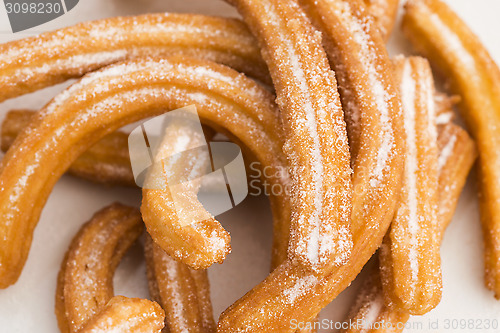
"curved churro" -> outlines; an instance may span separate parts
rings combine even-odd
[[[68,170],[69,174],[94,182],[111,185],[115,185],[136,186],[130,163],[128,147],[128,134],[117,131],[106,136],[82,154],[73,162]],[[16,137],[27,127],[35,112],[28,110],[12,110],[7,113],[1,127],[1,148],[5,153],[14,142]]]
[[[188,332],[215,332],[215,325],[210,297],[208,277],[206,270],[194,270],[183,264],[174,260],[163,251],[158,245],[154,243],[150,237],[147,237],[145,248],[149,286],[150,293],[153,299],[163,306],[166,313],[166,323],[168,328],[168,332],[175,333]]]
[[[347,258],[351,244],[349,225],[351,187],[347,137],[334,74],[330,69],[318,35],[303,12],[295,1],[265,1],[258,3],[243,0],[234,2],[262,46],[264,57],[269,66],[277,94],[277,101],[281,110],[286,141],[284,149],[291,170],[292,184],[291,198],[293,210],[290,242],[288,252],[291,261],[320,272],[343,263]]]
[[[172,225],[186,222],[190,224],[202,220],[206,213],[198,201],[196,196],[199,189],[199,182],[193,181],[185,183],[176,184],[174,188],[149,189],[147,186],[152,183],[161,183],[166,187],[170,180],[177,178],[186,179],[201,178],[211,163],[211,157],[193,148],[202,147],[213,137],[213,131],[207,128],[203,130],[200,124],[194,123],[190,112],[194,108],[185,108],[183,112],[177,113],[164,129],[156,150],[155,165],[149,170],[143,192],[143,203],[141,208],[144,215],[149,215],[147,209],[156,203],[161,207],[153,209],[153,214],[160,212],[163,219],[172,219]],[[162,305],[166,313],[166,325],[169,333],[196,332],[215,332],[215,325],[211,303],[207,270],[194,270],[186,265],[173,259],[149,237],[146,238],[145,253],[150,293],[155,300]],[[172,198],[174,191],[181,195],[174,204]],[[175,155],[180,153],[184,154],[179,158],[169,159]],[[187,206],[181,208],[181,203]],[[167,198],[163,203],[162,198]]]
[[[378,26],[383,39],[386,41],[388,40],[390,36],[394,26],[399,7],[399,0],[364,0],[365,5],[367,6],[368,10],[375,20]]]
[[[160,330],[167,323],[169,332],[207,332],[214,331],[215,325],[213,321],[208,282],[206,272],[190,270],[186,265],[174,261],[148,238],[145,249],[148,269],[148,278],[152,297],[164,307],[165,313],[156,303],[145,300],[113,297],[113,274],[124,254],[142,232],[143,228],[140,214],[137,209],[117,204],[113,204],[96,213],[90,222],[86,223],[74,238],[62,264],[58,279],[56,298],[56,313],[61,332],[94,332],[90,329],[107,325],[121,330],[128,327],[132,330],[152,326]]]
[[[441,300],[442,286],[437,216],[438,188],[438,157],[436,120],[434,96],[435,92],[434,83],[430,66],[425,59],[417,57],[408,58],[397,57],[394,63],[402,100],[406,138],[405,168],[403,180],[403,187],[396,212],[388,234],[385,238],[380,252],[381,272],[384,291],[388,303],[394,302],[398,308],[414,315],[422,315],[434,308]]]
[[[498,149],[500,143],[500,70],[479,40],[460,18],[444,3],[438,0],[410,0],[406,6],[406,12],[403,19],[403,30],[417,50],[426,56],[436,68],[448,81],[452,91],[461,97],[461,101],[458,105],[472,135],[477,142],[479,152],[480,192],[480,206],[485,244],[485,260],[486,272],[485,279],[487,287],[495,292],[495,296],[500,299],[500,170],[497,166],[500,162],[500,153]]]
[[[156,333],[160,333],[164,326],[164,312],[158,304],[145,299],[133,298],[129,298],[121,296],[115,296],[104,306],[102,310],[91,319],[78,333],[103,333],[107,332],[120,333],[142,333],[147,332]]]
[[[291,169],[293,214],[291,239],[289,245],[288,259],[275,269],[269,277],[238,301],[222,314],[218,326],[219,332],[249,331],[280,331],[290,330],[290,321],[299,310],[297,299],[302,297],[302,289],[309,289],[318,282],[318,278],[348,258],[350,245],[350,235],[347,224],[350,211],[351,184],[348,175],[348,159],[344,125],[334,77],[329,68],[317,34],[295,1],[266,1],[258,3],[247,1],[234,1],[263,48],[263,55],[270,68],[284,122],[285,134],[287,141],[285,149]],[[321,249],[328,238],[334,240],[324,254]],[[331,118],[325,118],[329,113]],[[313,316],[304,319],[310,320]]]
[[[348,127],[353,169],[353,184],[354,188],[352,220],[352,224],[363,224],[368,220],[373,220],[375,225],[381,224],[381,228],[386,228],[392,217],[399,192],[402,167],[401,153],[403,149],[404,135],[401,126],[402,120],[399,94],[395,84],[390,60],[376,27],[371,20],[360,0],[349,1],[343,0],[300,0],[325,37],[324,43],[332,65],[339,79],[340,93],[345,112]]]
[[[119,17],[83,23],[71,27],[0,45],[0,85],[3,89],[0,93],[0,102],[21,95],[74,78],[107,65],[126,59],[141,57],[162,56],[177,54],[200,57],[229,65],[265,82],[269,82],[267,71],[255,42],[244,25],[238,20],[212,17],[200,15],[163,13],[129,17]]]
[[[62,264],[59,274],[56,292],[56,305],[55,310],[61,332],[66,333],[72,333],[77,332],[113,298],[113,274],[121,259],[126,252],[142,233],[143,227],[140,212],[136,209],[116,203],[96,213],[89,222],[85,224],[74,238]]]
[[[59,95],[40,112],[5,155],[0,168],[0,184],[5,190],[0,193],[0,215],[4,217],[0,230],[1,247],[0,258],[0,286],[5,287],[15,282],[22,268],[29,250],[33,230],[50,189],[60,176],[79,155],[102,137],[127,124],[149,116],[160,114],[166,110],[191,104],[196,104],[202,120],[236,137],[256,155],[263,165],[280,170],[286,169],[286,162],[282,161],[280,133],[274,130],[279,127],[279,120],[271,95],[257,84],[228,68],[206,61],[187,59],[171,58],[160,60],[146,59],[129,61],[89,75]],[[161,219],[150,220],[147,228],[164,228],[167,236],[173,231],[182,233],[177,239],[184,241],[184,250],[173,246],[171,255],[184,258],[190,256],[202,267],[221,260],[227,251],[228,235],[218,223],[207,221],[208,225],[200,223],[182,228],[171,228],[163,223]],[[288,234],[289,212],[289,203],[284,196],[271,196],[276,232]],[[286,188],[287,178],[275,177],[268,182]],[[286,242],[275,243],[275,248],[286,248]],[[162,247],[169,242],[166,236],[160,240]],[[107,87],[106,91],[101,90],[103,85]]]
[[[439,155],[438,162],[439,178],[438,183],[439,193],[438,212],[439,240],[442,241],[445,230],[451,222],[456,209],[457,203],[470,171],[478,156],[478,151],[475,143],[466,131],[459,126],[450,122],[449,123],[438,126],[438,143]]]
[[[398,193],[402,168],[401,150],[402,138],[398,137],[393,143],[394,147],[389,144],[384,151],[391,156],[389,166],[391,174],[386,184],[371,185],[379,188],[382,197],[387,194],[387,209],[382,212],[376,211],[377,217],[366,219],[352,220],[353,249],[347,263],[322,276],[303,270],[294,269],[293,262],[289,260],[272,272],[270,276],[227,310],[221,317],[218,329],[223,332],[230,332],[237,330],[257,331],[262,330],[290,331],[290,320],[295,319],[304,322],[311,319],[352,281],[380,244],[390,222],[395,204],[390,199]],[[238,7],[263,46],[265,50],[264,54],[275,82],[278,96],[286,83],[294,82],[279,71],[287,72],[287,61],[279,57],[296,58],[296,54],[289,55],[285,53],[290,51],[289,39],[295,41],[299,39],[295,34],[304,33],[299,29],[295,31],[279,21],[286,11],[280,6],[294,6],[287,4],[267,4],[258,8],[244,1],[236,1]],[[387,121],[395,121],[390,127],[397,130],[400,124],[398,112],[399,105],[395,105],[393,118]],[[356,204],[356,186],[353,201],[353,217],[355,210],[361,217],[363,208],[361,200]],[[302,26],[309,26],[294,16],[288,16],[287,20]],[[311,2],[309,7],[328,8],[326,3]],[[367,172],[363,176],[360,171],[357,177],[366,181],[372,176]],[[387,165],[382,162],[378,170],[384,170]],[[385,187],[392,189],[387,193],[382,192]],[[302,44],[298,54],[305,48]],[[363,182],[359,187],[369,185]],[[285,41],[280,47],[280,39]],[[308,64],[315,64],[310,59]],[[388,88],[396,93],[395,88]],[[389,69],[387,76],[392,75]],[[367,198],[362,194],[359,198]]]
[[[438,161],[439,177],[438,184],[439,192],[438,212],[438,238],[441,243],[445,231],[452,219],[461,193],[469,173],[477,157],[477,151],[474,143],[465,130],[454,124],[449,122],[438,127],[438,138],[439,156]],[[359,318],[365,323],[378,323],[379,329],[373,325],[371,329],[354,325],[348,330],[344,333],[366,332],[370,333],[385,332],[384,328],[390,327],[394,328],[390,332],[402,332],[406,322],[410,317],[407,312],[393,305],[384,304],[383,292],[379,274],[377,269],[369,279],[362,290],[358,301],[354,306],[347,322],[357,323]]]
[[[201,185],[201,178],[207,174],[212,163],[210,155],[208,150],[202,150],[207,144],[205,136],[200,124],[194,124],[187,110],[169,121],[169,125],[163,130],[162,137],[157,144],[158,146],[152,154],[154,164],[148,172],[142,192],[143,196],[141,208],[141,212],[148,227],[149,234],[160,243],[163,248],[174,253],[176,257],[196,268],[206,268],[212,262],[199,263],[200,254],[186,252],[184,243],[204,242],[206,247],[214,246],[212,251],[221,251],[222,260],[229,251],[229,238],[225,248],[217,249],[220,244],[215,233],[210,233],[202,236],[205,240],[198,240],[196,235],[191,239],[178,239],[178,235],[187,235],[182,229],[192,225],[195,230],[200,223],[207,226],[219,224],[214,217],[204,208],[197,195]],[[168,225],[170,230],[165,230],[164,225]],[[175,186],[169,186],[172,181]],[[187,179],[190,181],[176,181]],[[183,253],[188,253],[187,257]]]

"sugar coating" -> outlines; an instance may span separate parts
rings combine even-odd
[[[278,103],[281,107],[288,135],[284,150],[288,157],[292,172],[292,201],[297,208],[293,213],[292,217],[296,222],[298,229],[293,231],[292,237],[295,241],[293,250],[315,267],[325,260],[338,264],[344,262],[350,251],[352,245],[350,232],[344,222],[349,220],[349,199],[345,192],[349,187],[348,181],[350,172],[349,164],[343,169],[332,171],[334,163],[339,163],[338,158],[347,152],[347,139],[334,76],[328,65],[326,57],[321,48],[321,34],[313,29],[307,17],[295,1],[291,1],[284,5],[268,1],[262,4],[267,17],[261,23],[268,29],[279,32],[279,43],[269,42],[273,44],[273,59],[279,67],[275,78],[278,82]],[[297,26],[304,28],[299,38],[293,27]],[[332,183],[346,182],[344,187],[340,185],[334,189]],[[325,135],[326,129],[335,135]],[[346,151],[342,152],[340,147],[345,147]],[[285,21],[283,15],[289,15]],[[320,88],[322,93],[317,92]]]

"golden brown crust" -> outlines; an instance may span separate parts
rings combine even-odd
[[[166,313],[166,323],[168,327],[168,332],[173,333],[179,333],[188,331],[196,333],[209,332],[215,332],[215,323],[210,298],[209,283],[206,270],[194,270],[186,265],[176,261],[166,254],[159,246],[154,243],[150,237],[147,237],[145,247],[145,254],[146,258],[150,293],[155,301],[161,304]]]
[[[439,167],[439,194],[438,213],[439,241],[441,241],[445,230],[451,221],[459,198],[469,173],[477,157],[477,150],[474,143],[465,130],[450,122],[438,127]],[[365,332],[372,333],[393,333],[402,332],[405,324],[411,316],[405,311],[396,306],[388,306],[384,301],[382,286],[379,273],[378,265],[374,265],[366,282],[361,291],[357,301],[348,317],[347,322],[355,324],[349,329],[342,332],[347,333]],[[369,312],[372,322],[379,323],[378,327],[373,326],[368,330],[357,325],[359,319],[366,323],[366,317]]]
[[[57,97],[42,110],[19,137],[1,162],[0,183],[6,190],[0,193],[1,213],[5,218],[0,226],[4,251],[0,256],[0,286],[5,287],[15,282],[26,259],[31,242],[32,233],[46,199],[54,183],[79,155],[104,136],[111,133],[126,124],[190,104],[196,104],[203,121],[236,137],[257,156],[263,165],[280,170],[286,169],[286,163],[282,158],[280,133],[274,129],[279,128],[279,119],[271,95],[257,84],[226,67],[202,60],[171,58],[159,60],[149,59],[131,61],[115,65],[102,71],[90,74]],[[153,236],[160,235],[163,248],[169,248],[167,233],[182,232],[179,238],[185,248],[176,243],[170,247],[170,254],[185,258],[190,255],[204,268],[219,260],[212,255],[213,243],[202,235],[215,235],[222,238],[227,234],[219,224],[193,229],[188,226],[181,229],[168,228],[161,219],[152,219],[145,215],[148,229]],[[283,196],[270,196],[277,232],[288,234],[288,227],[290,210],[288,199]],[[286,189],[286,179],[274,177],[268,181]],[[275,245],[282,249],[286,248],[286,237],[279,237],[283,242]],[[228,249],[227,235],[221,246]],[[108,83],[108,90],[104,93],[100,87]],[[116,107],[117,99],[122,107],[119,113]],[[93,107],[100,110],[96,119]],[[84,98],[88,93],[93,94],[93,99]],[[208,97],[200,101],[200,93]],[[146,83],[154,88],[144,89]],[[21,181],[24,186],[16,186]],[[117,98],[125,95],[130,98]]]
[[[444,3],[438,0],[409,0],[403,19],[403,31],[418,51],[425,55],[435,67],[448,81],[452,93],[459,95],[462,100],[458,105],[470,131],[477,143],[479,152],[480,207],[485,246],[485,262],[486,270],[485,279],[487,287],[495,292],[496,297],[500,299],[500,170],[497,166],[500,162],[500,127],[496,126],[500,121],[500,70],[478,38],[456,14]]]
[[[245,26],[238,20],[188,14],[176,14],[162,13],[128,17],[118,17],[83,23],[74,26],[28,38],[0,45],[0,52],[3,56],[0,62],[0,84],[3,88],[0,94],[0,101],[18,96],[74,78],[80,77],[86,73],[123,60],[141,57],[180,55],[198,57],[222,63],[244,72],[265,82],[269,82],[267,71],[255,42]]]
[[[457,203],[468,176],[478,156],[478,152],[476,144],[466,131],[459,126],[450,122],[449,123],[438,126],[438,147],[440,154],[438,161],[439,173],[439,194],[438,213],[439,235],[441,241],[444,233],[450,223],[455,212]]]
[[[78,332],[81,333],[104,333],[108,332],[121,333],[142,333],[147,332],[156,333],[160,333],[164,326],[164,312],[160,306],[156,303],[148,300],[136,298],[129,298],[121,296],[115,296]]]
[[[115,270],[124,254],[142,233],[143,227],[140,212],[136,209],[116,203],[96,213],[91,220],[84,225],[72,241],[61,267],[59,275],[56,296],[56,314],[61,332],[77,333],[86,323],[106,305],[113,296],[113,275]]]
[[[128,147],[128,134],[117,131],[106,136],[82,154],[73,162],[68,170],[69,174],[94,182],[109,185],[120,185],[136,187],[136,185],[130,163]],[[2,124],[1,137],[1,148],[5,153],[14,142],[15,138],[27,127],[35,112],[31,110],[11,110],[6,115]]]
[[[434,97],[435,93],[434,82],[429,64],[425,59],[417,57],[406,58],[398,56],[394,62],[397,84],[400,90],[404,116],[404,126],[406,139],[405,160],[405,167],[402,190],[396,212],[389,231],[384,240],[380,255],[382,281],[387,304],[393,303],[400,309],[414,315],[423,315],[435,307],[440,302],[442,288],[439,243],[439,230],[437,221],[438,185],[438,155],[435,104]]]

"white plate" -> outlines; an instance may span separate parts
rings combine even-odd
[[[114,201],[138,206],[141,192],[133,189],[109,188],[91,184],[65,175],[57,184],[48,201],[36,230],[33,244],[28,261],[18,282],[6,290],[0,290],[0,332],[58,332],[54,311],[54,301],[56,277],[61,261],[71,239],[82,223],[88,220],[95,211]],[[460,324],[460,320],[474,320],[476,327],[484,320],[500,319],[500,304],[483,286],[483,265],[482,242],[477,201],[473,181],[469,181],[462,196],[453,222],[447,231],[442,249],[444,284],[443,300],[435,310],[425,316],[411,318],[407,332],[500,332],[500,329],[446,329],[446,324]],[[257,283],[267,276],[268,272],[271,241],[271,221],[269,209],[266,199],[261,197],[246,199],[240,206],[220,217],[231,233],[233,251],[224,264],[210,268],[210,272],[214,310],[217,315]],[[231,16],[237,15],[233,9],[221,1],[193,0],[81,0],[77,7],[66,15],[44,25],[25,32],[14,34],[10,31],[4,7],[0,5],[0,42],[11,40],[70,25],[83,21],[113,16],[165,11],[192,12]],[[496,60],[500,63],[500,44],[498,40],[500,4],[499,0],[447,0],[453,7],[482,39]],[[115,280],[115,292],[119,294],[147,297],[145,270],[140,247],[136,246],[119,267]],[[0,121],[10,108],[39,108],[66,85],[61,85],[0,104]],[[321,317],[334,323],[343,320],[356,292],[356,283],[322,312]],[[397,30],[390,43],[390,50],[393,54],[410,50]]]

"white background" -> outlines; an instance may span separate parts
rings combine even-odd
[[[65,175],[57,184],[48,201],[36,231],[30,255],[22,275],[17,284],[5,290],[0,290],[0,332],[58,332],[54,311],[54,301],[56,277],[61,261],[71,239],[82,223],[88,220],[94,212],[114,201],[138,206],[141,192],[135,189],[109,188],[93,184]],[[500,317],[500,304],[483,286],[482,242],[474,180],[470,179],[460,200],[454,220],[446,233],[442,250],[444,285],[443,301],[435,310],[423,317],[415,317],[411,320],[422,322],[425,332],[454,332],[443,328],[445,319],[492,319]],[[228,306],[265,277],[268,273],[271,238],[271,219],[266,198],[247,198],[237,209],[221,215],[220,219],[231,233],[233,251],[223,265],[216,265],[208,270],[211,280],[214,311],[217,316]],[[4,7],[0,5],[0,42],[21,38],[88,20],[113,16],[165,11],[180,12],[195,12],[216,15],[235,16],[236,12],[226,4],[217,0],[80,0],[80,4],[63,17],[25,32],[11,34]],[[499,0],[447,0],[450,4],[466,21],[488,47],[494,58],[500,63],[499,23],[500,4]],[[140,246],[136,246],[124,260],[115,277],[115,293],[130,296],[147,297],[145,270]],[[0,104],[0,121],[11,108],[39,108],[65,86],[61,85]],[[357,282],[352,287],[342,294],[322,312],[322,317],[334,321],[342,321],[356,293]],[[390,51],[394,54],[411,50],[397,30],[390,42]],[[439,320],[442,328],[436,331],[427,330],[428,320]],[[495,330],[476,330],[483,332],[495,332]],[[411,329],[407,332],[423,332]]]

